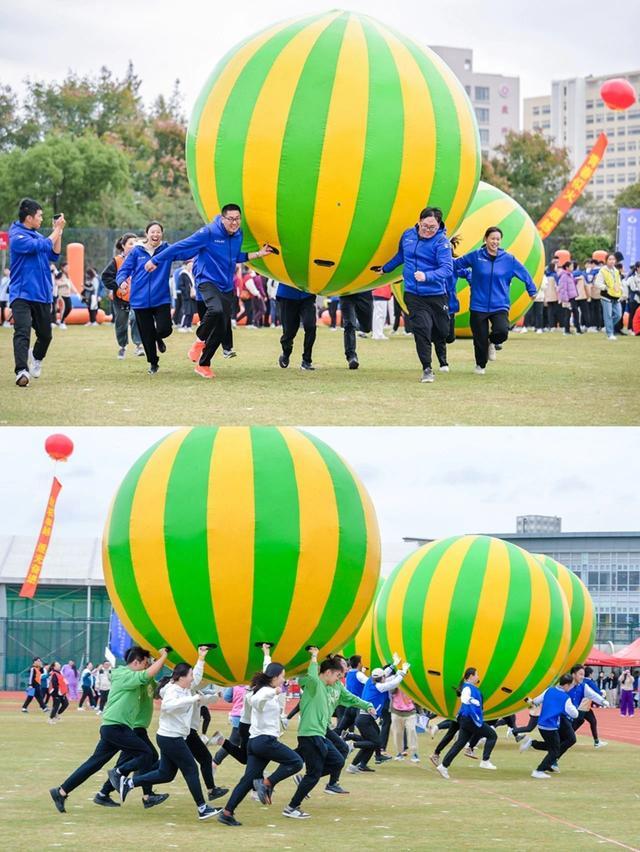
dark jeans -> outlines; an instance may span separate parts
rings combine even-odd
[[[124,725],[103,725],[100,729],[100,738],[93,754],[60,785],[67,794],[80,785],[104,766],[120,751],[125,752],[127,759],[135,763],[139,770],[146,771],[153,763],[154,758],[152,750],[133,730]]]
[[[304,761],[306,772],[290,802],[291,808],[298,808],[306,796],[316,785],[323,775],[332,775],[339,767],[340,771],[344,765],[344,760],[337,750],[325,737],[317,736],[303,736],[298,738],[298,746],[297,751]]]
[[[356,720],[356,725],[361,735],[361,739],[353,739],[354,745],[359,749],[354,758],[353,764],[366,765],[371,758],[374,752],[379,752],[381,748],[381,736],[379,726],[369,713],[360,713]]]
[[[390,733],[391,725],[391,714],[387,705],[380,713],[381,722],[380,731],[380,740],[381,750],[386,750]]]
[[[88,699],[90,704],[91,708],[95,708],[95,696],[93,691],[90,687],[82,686],[82,695],[79,702],[79,707],[82,707],[86,699]]]
[[[442,760],[442,765],[448,768],[460,751],[472,741],[476,742],[483,737],[486,738],[483,750],[482,760],[489,760],[492,752],[497,740],[496,730],[484,722],[482,726],[477,726],[469,716],[460,716],[458,720],[460,726],[457,740]]]
[[[328,310],[330,318],[330,328],[336,328],[337,318],[338,302],[330,300],[328,304]]]
[[[201,366],[209,366],[216,351],[222,343],[224,349],[225,338],[228,338],[233,306],[233,292],[223,292],[213,283],[206,282],[199,285],[199,292],[206,309],[204,315],[200,315],[200,323],[196,331],[197,337],[206,342],[199,361]]]
[[[504,310],[490,313],[474,311],[470,311],[470,325],[473,337],[475,360],[478,367],[485,368],[488,360],[489,343],[502,344],[507,340],[509,329],[508,311]]]
[[[35,699],[37,703],[43,710],[46,706],[43,700],[41,684],[37,684],[33,687],[34,691],[34,695],[27,695],[27,696],[22,706],[24,709],[28,708],[29,704]]]
[[[537,750],[548,751],[547,755],[538,767],[538,771],[546,771],[561,758],[564,753],[576,743],[576,736],[572,724],[565,716],[560,718],[560,724],[558,729],[553,731],[538,729],[543,741],[533,741],[532,747]]]
[[[564,330],[566,333],[570,333],[570,322],[571,316],[573,316],[574,326],[577,333],[581,333],[580,318],[578,308],[578,304],[575,299],[570,299],[570,308],[563,308],[563,314]]]
[[[215,786],[213,771],[213,759],[209,750],[200,738],[196,730],[191,729],[186,741],[187,746],[197,763],[199,764],[203,780],[207,790],[213,790]]]
[[[106,705],[108,698],[109,694],[109,690],[99,690],[99,711],[103,711]]]
[[[457,719],[450,722],[445,735],[440,741],[434,750],[434,754],[439,755],[454,739],[459,730],[460,726]]]
[[[341,296],[340,301],[342,324],[344,332],[344,348],[347,361],[356,358],[356,328],[365,333],[369,333],[372,329],[373,307],[373,297],[371,292]]]
[[[587,721],[589,724],[594,742],[598,742],[599,739],[596,716],[592,708],[587,711],[580,711],[577,719],[573,720],[573,728],[575,732]]]
[[[334,732],[339,736],[346,730],[350,730],[354,727],[359,711],[357,707],[345,707],[343,711]]]
[[[580,322],[581,327],[589,328],[590,323],[590,318],[591,314],[590,309],[590,305],[587,299],[577,299],[576,302],[579,310]]]
[[[63,302],[64,307],[61,313],[60,322],[64,323],[72,309],[72,301],[70,296],[63,296],[59,298],[61,298]]]
[[[411,329],[413,333],[417,353],[423,369],[431,369],[432,359],[432,342],[437,344],[446,342],[449,331],[449,315],[447,299],[446,295],[436,296],[421,296],[405,292],[405,299],[411,321]]]
[[[265,768],[272,761],[279,764],[278,769],[268,777],[269,783],[273,789],[278,783],[300,771],[303,765],[302,759],[297,753],[273,736],[260,735],[249,739],[247,767],[245,773],[232,792],[225,809],[232,813],[252,789],[254,780],[262,779]]]
[[[547,305],[547,319],[549,328],[553,329],[563,324],[563,310],[561,304],[558,302],[549,302]]]
[[[538,716],[530,716],[529,720],[526,726],[514,726],[512,729],[514,736],[517,735],[531,732],[537,727],[538,721]]]
[[[135,308],[135,314],[140,334],[147,360],[151,365],[157,365],[159,361],[157,346],[158,341],[171,335],[173,330],[170,305],[165,304],[149,308]]]
[[[347,744],[335,730],[327,729],[326,738],[330,745],[339,753],[342,758],[343,762],[342,766],[336,765],[332,772],[331,771],[328,784],[338,784],[343,767],[349,754],[349,748]]]
[[[315,296],[302,299],[285,299],[278,296],[277,301],[280,306],[283,333],[280,340],[283,354],[289,357],[292,351],[294,340],[298,332],[301,322],[304,330],[304,337],[302,361],[312,363],[312,350],[315,342],[317,326],[315,306]]]
[[[147,769],[156,768],[159,760],[159,755],[155,747],[149,738],[147,729],[143,727],[138,727],[133,729],[133,733],[142,741],[147,745],[151,755]],[[115,766],[123,775],[128,775],[130,771],[137,768],[137,757],[130,752],[121,751]],[[100,791],[105,796],[109,795],[114,789],[108,777]],[[151,785],[143,785],[143,791],[144,795],[150,795],[153,791]]]
[[[228,317],[226,317],[225,333],[222,342],[222,347],[223,351],[229,351],[233,349],[233,327],[231,321],[233,313],[233,309],[234,297],[232,297],[232,309]],[[205,302],[198,299],[196,302],[198,316],[201,322],[207,310]]]
[[[132,785],[135,787],[166,783],[173,781],[179,771],[183,775],[196,806],[201,807],[205,802],[199,778],[197,765],[184,737],[169,737],[157,735],[156,739],[160,752],[160,761],[158,767],[150,771],[134,776]]]
[[[50,718],[53,719],[62,714],[69,707],[69,701],[67,695],[54,695],[52,698],[52,708],[50,714]]]
[[[455,340],[455,315],[451,315],[449,318],[449,329],[447,337],[444,341],[440,340],[434,343],[435,352],[440,366],[448,365],[447,356],[447,344],[452,344]]]
[[[34,302],[21,299],[14,299],[10,305],[13,315],[14,328],[13,341],[15,368],[15,374],[28,369],[28,354],[32,327],[35,333],[36,339],[33,349],[33,356],[35,360],[42,361],[45,357],[52,339],[51,322],[50,312],[51,308],[49,303]]]
[[[229,755],[245,766],[247,762],[247,748],[249,736],[250,725],[246,723],[240,722],[238,727],[233,729],[229,739],[225,739],[223,745],[216,754],[213,761],[218,765]]]

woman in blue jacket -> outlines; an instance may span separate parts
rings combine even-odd
[[[131,276],[129,307],[134,310],[141,339],[149,366],[148,372],[152,375],[158,372],[159,364],[158,352],[162,353],[166,351],[165,338],[172,334],[170,279],[171,260],[158,263],[150,273],[144,266],[157,253],[168,247],[168,243],[163,241],[163,227],[159,222],[153,221],[146,226],[146,240],[132,249],[125,259],[116,276],[117,285],[123,285]]]
[[[528,271],[512,254],[499,248],[503,233],[499,227],[491,226],[485,231],[483,247],[466,254],[454,261],[454,268],[459,275],[466,272],[469,278],[471,294],[470,309],[470,325],[473,337],[476,364],[475,373],[484,375],[487,361],[496,359],[496,347],[508,339],[510,299],[509,292],[512,280],[516,278],[523,282],[532,299],[537,295],[537,289]]]
[[[432,342],[439,344],[445,342],[449,331],[449,313],[447,287],[453,271],[453,263],[450,243],[446,233],[441,210],[432,206],[421,211],[418,224],[402,233],[396,255],[381,267],[375,267],[376,272],[389,273],[403,263],[404,298],[408,309],[417,352],[423,368],[421,382],[434,382],[432,366]]]

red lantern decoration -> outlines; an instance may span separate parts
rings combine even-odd
[[[45,442],[45,450],[50,457],[56,461],[66,461],[72,453],[74,449],[74,445],[71,439],[65,435],[61,434],[55,434],[48,436]]]
[[[636,92],[633,86],[628,80],[621,78],[615,78],[607,81],[601,86],[600,95],[606,106],[613,110],[622,111],[627,109],[635,104],[637,100]]]

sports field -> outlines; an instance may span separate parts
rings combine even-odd
[[[113,328],[107,325],[98,328],[76,327],[54,331],[54,340],[40,377],[24,390],[14,387],[11,329],[0,328],[0,425],[179,425],[218,424],[355,425],[571,425],[632,425],[640,422],[640,339],[622,336],[612,343],[601,334],[566,337],[559,333],[513,335],[483,377],[475,374],[471,340],[459,340],[449,350],[450,374],[437,373],[434,384],[419,384],[421,372],[411,336],[395,336],[386,342],[358,338],[359,370],[348,371],[343,353],[342,334],[320,326],[314,353],[315,373],[300,371],[301,333],[287,371],[278,367],[279,330],[240,328],[235,331],[236,358],[214,362],[215,380],[196,377],[186,353],[194,337],[190,334],[173,334],[156,376],[148,376],[145,358],[134,357],[131,345],[124,360],[118,361]]]
[[[3,849],[125,850],[202,849],[335,850],[339,847],[366,850],[472,849],[477,850],[578,850],[596,848],[640,849],[640,717],[622,721],[615,710],[597,712],[602,736],[609,739],[609,746],[595,751],[589,736],[579,736],[577,745],[561,762],[562,773],[546,781],[535,781],[528,776],[537,759],[533,750],[522,754],[502,732],[492,758],[498,772],[480,771],[478,763],[460,755],[451,770],[452,781],[444,781],[427,761],[433,742],[428,734],[419,736],[421,764],[390,761],[371,775],[342,774],[349,796],[329,796],[318,786],[305,806],[313,818],[303,822],[288,820],[280,814],[293,786],[285,781],[270,809],[247,798],[236,814],[244,825],[234,830],[212,821],[200,823],[182,778],[164,789],[171,794],[166,803],[144,812],[135,793],[121,809],[103,809],[90,801],[103,780],[103,772],[77,790],[69,800],[66,815],[58,814],[47,792],[93,751],[100,721],[92,712],[79,713],[71,706],[59,724],[50,727],[41,711],[32,708],[27,716],[17,711],[23,697],[4,693],[0,698],[0,720],[2,727],[2,759],[0,763],[0,825]],[[240,775],[240,767],[228,758],[215,778],[220,785],[232,786]],[[212,726],[226,731],[229,725],[225,711],[214,712]],[[296,730],[291,726],[284,739],[293,744]]]

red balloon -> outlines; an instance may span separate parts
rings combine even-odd
[[[611,109],[620,111],[625,110],[634,105],[637,100],[636,92],[632,84],[627,80],[623,78],[615,78],[607,81],[601,86],[600,95],[605,104]]]
[[[66,461],[72,453],[74,449],[74,445],[71,439],[65,435],[61,434],[55,434],[48,436],[45,442],[45,450],[50,457],[56,461]]]

